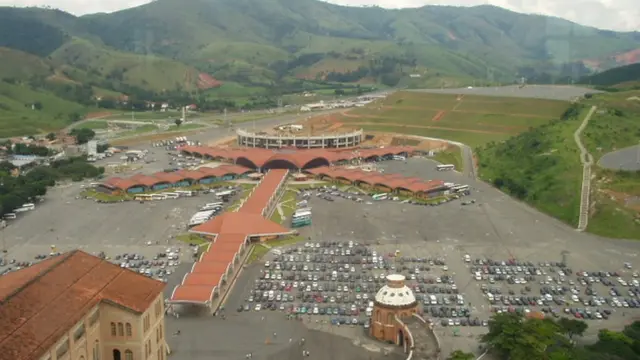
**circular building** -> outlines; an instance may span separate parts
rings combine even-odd
[[[291,148],[309,149],[350,148],[359,146],[364,137],[363,129],[347,133],[343,133],[309,136],[302,135],[298,136],[294,135],[287,135],[283,136],[275,134],[259,133],[238,129],[236,132],[238,145],[253,148],[264,148],[268,149]]]
[[[380,289],[375,296],[374,305],[370,322],[370,332],[372,337],[379,340],[405,347],[411,346],[412,338],[402,320],[404,318],[411,318],[413,314],[416,314],[418,309],[418,303],[413,292],[409,287],[405,285],[405,276],[397,274],[387,275],[387,284]]]

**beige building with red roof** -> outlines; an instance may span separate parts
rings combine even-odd
[[[165,284],[116,265],[81,251],[76,250],[46,260],[27,268],[6,274],[0,278],[0,360],[165,360],[168,352],[165,333],[163,291]]]

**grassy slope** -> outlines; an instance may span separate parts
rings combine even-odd
[[[581,122],[581,117],[567,120],[557,120],[521,134],[504,142],[488,144],[477,152],[479,177],[504,191],[571,225],[577,225],[580,199],[579,195],[582,176],[582,167],[579,161],[579,150],[573,139],[573,133]],[[581,116],[587,113],[583,111]]]
[[[593,187],[592,198],[595,204],[595,208],[588,225],[588,231],[605,236],[640,239],[640,212],[638,207],[632,208],[626,202],[627,197],[640,196],[640,172],[631,173],[611,171],[594,167],[595,179],[592,183]],[[633,96],[640,96],[640,91],[625,92],[599,95],[587,101],[588,104],[593,104],[603,111],[595,113],[583,133],[583,142],[596,162],[606,153],[637,144],[640,137],[640,102],[626,99]]]
[[[590,106],[594,104],[604,111],[593,116],[582,137],[585,145],[597,161],[603,155],[613,150],[636,144],[640,134],[640,123],[636,120],[640,114],[640,105],[625,99],[635,94],[627,92],[612,94],[602,94],[585,101],[581,115],[574,119],[553,122],[524,133],[503,143],[487,145],[478,152],[480,177],[537,208],[573,226],[577,226],[582,170],[579,160],[579,152],[572,135],[580,124]],[[608,237],[640,239],[640,223],[636,220],[638,212],[625,204],[625,198],[640,195],[640,174],[607,171],[596,167],[594,171],[595,175],[592,198],[596,207],[590,218],[588,231]],[[621,110],[622,114],[615,115],[615,109]]]
[[[148,55],[140,55],[115,51],[100,47],[86,40],[76,38],[62,46],[49,56],[57,65],[68,64],[90,72],[97,72],[101,77],[105,77],[113,71],[126,70],[123,75],[123,82],[140,87],[158,90],[175,88],[178,84],[185,88],[193,87],[194,83],[185,83],[186,73],[193,69],[181,63],[166,59]]]
[[[65,127],[71,123],[69,116],[73,113],[83,114],[86,109],[80,105],[57,97],[47,92],[36,91],[32,90],[25,86],[16,85],[0,82],[0,138],[23,135],[43,133]],[[40,102],[43,106],[42,110],[31,110],[31,103]]]
[[[0,78],[27,79],[31,76],[36,75],[47,75],[52,74],[53,68],[47,61],[34,55],[17,50],[0,47]]]

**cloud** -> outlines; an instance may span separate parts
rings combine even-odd
[[[638,0],[331,0],[327,2],[353,6],[374,5],[387,8],[419,7],[425,5],[439,5],[472,6],[484,4],[490,4],[506,8],[517,12],[539,14],[561,17],[581,24],[606,29],[621,31],[640,31],[640,7],[638,7]],[[100,12],[111,12],[148,3],[148,0],[10,0],[0,0],[0,5],[11,6],[38,6],[47,5],[70,12],[77,15]]]

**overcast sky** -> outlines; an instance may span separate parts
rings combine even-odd
[[[640,31],[640,0],[330,0],[329,2],[345,5],[376,5],[389,8],[416,7],[429,4],[470,6],[484,4],[490,4],[510,9],[518,12],[551,15],[565,18],[581,24],[593,26],[604,29],[609,29],[621,31]],[[47,5],[79,15],[98,12],[110,12],[143,4],[150,1],[144,0],[0,0],[0,5],[19,6],[36,6]]]

